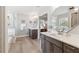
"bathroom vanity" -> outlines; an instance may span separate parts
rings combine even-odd
[[[30,28],[29,31],[29,37],[33,39],[37,39],[38,35],[38,29],[36,28]]]
[[[79,53],[79,42],[78,37],[79,39],[78,35],[77,37],[73,35],[71,36],[70,36],[60,35],[62,36],[58,35],[51,34],[48,32],[44,32],[40,34],[41,44],[42,52],[45,53]]]

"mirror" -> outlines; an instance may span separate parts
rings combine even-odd
[[[58,25],[58,30],[60,30],[64,32],[68,32],[70,30],[69,25],[69,13],[63,13],[65,14],[58,15],[57,18],[59,20]]]
[[[46,32],[47,30],[47,13],[44,14],[40,16],[39,15],[40,22],[39,20],[40,28],[40,32]]]
[[[51,20],[49,21],[53,23],[50,23],[53,25],[51,25],[53,30],[54,29],[57,31],[68,32],[73,29],[75,28],[73,27],[75,27],[79,24],[79,20],[78,15],[79,17],[79,12],[78,8],[74,7],[73,9],[71,6],[61,6],[57,8],[52,14],[52,22]]]

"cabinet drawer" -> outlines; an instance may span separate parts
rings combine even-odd
[[[53,38],[51,38],[47,36],[46,35],[46,40],[47,40],[52,43],[61,48],[62,48],[62,42],[59,41]]]

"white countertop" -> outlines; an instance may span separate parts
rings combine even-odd
[[[40,33],[43,34],[52,38],[54,38],[58,40],[68,44],[73,46],[79,48],[79,35],[75,34],[71,34],[63,35],[54,34],[50,32],[44,32]]]

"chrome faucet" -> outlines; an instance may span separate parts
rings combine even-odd
[[[62,35],[65,29],[63,28],[56,28],[56,32],[57,31],[59,35]]]

